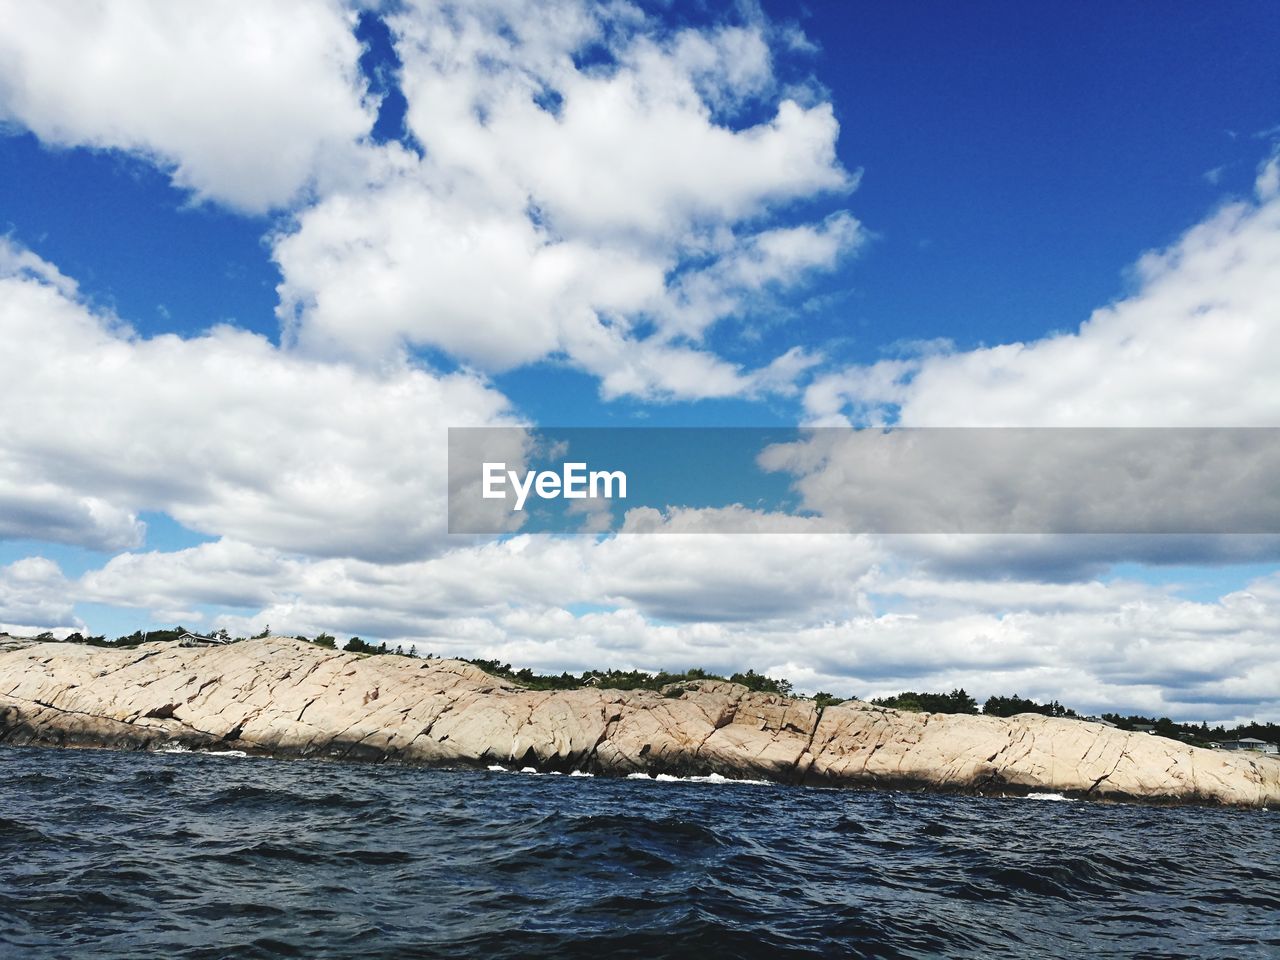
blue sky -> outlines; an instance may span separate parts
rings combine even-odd
[[[948,338],[962,347],[1032,338],[1078,325],[1092,310],[1126,292],[1125,270],[1140,252],[1169,243],[1225,196],[1250,192],[1259,160],[1280,135],[1278,114],[1280,18],[1264,4],[1241,4],[1228,16],[1204,7],[1176,4],[1154,16],[1139,8],[1085,3],[1053,11],[997,2],[966,9],[938,4],[766,4],[769,14],[801,25],[820,49],[795,61],[828,88],[841,124],[838,152],[846,168],[863,171],[854,205],[874,238],[864,253],[790,298],[746,340],[726,329],[723,346],[751,360],[800,341],[824,345],[841,360],[868,362],[902,349],[905,342]],[[276,270],[263,240],[278,218],[233,213],[213,204],[196,204],[150,164],[117,152],[45,148],[32,134],[13,129],[0,143],[0,215],[6,231],[77,279],[87,295],[118,312],[142,333],[191,332],[228,321],[276,338]],[[542,422],[615,423],[640,411],[599,409],[594,382],[553,367],[515,370],[500,381],[507,392]],[[766,424],[794,422],[798,411],[785,405],[728,403],[692,410],[642,407],[646,422]],[[395,68],[384,46],[367,57],[366,70]]]
[[[1006,683],[1060,698],[1174,711],[1190,675],[1216,670],[1221,717],[1239,700],[1276,715],[1246,667],[1266,630],[1223,599],[1245,590],[1271,612],[1278,551],[1268,544],[1192,547],[1167,557],[1134,547],[1082,558],[1080,544],[1001,546],[1000,574],[978,574],[984,543],[904,549],[862,542],[815,543],[812,584],[799,580],[765,610],[744,601],[779,574],[774,548],[729,538],[676,583],[668,546],[527,546],[562,578],[539,593],[531,570],[420,603],[511,545],[448,541],[433,480],[446,426],[522,421],[557,426],[775,426],[875,421],[1097,425],[1280,426],[1266,367],[1275,327],[1272,166],[1280,135],[1280,14],[1269,2],[1211,6],[778,3],[698,6],[698,11],[507,3],[452,14],[406,2],[359,12],[334,0],[292,14],[212,6],[185,25],[148,3],[78,15],[68,3],[24,15],[0,48],[0,226],[9,240],[11,374],[28,399],[3,444],[0,488],[0,625],[123,633],[190,614],[194,625],[360,633],[546,666],[661,665],[729,655],[819,684],[946,683],[1005,669],[981,650],[1009,642]],[[1139,619],[1126,643],[1168,645],[1168,670],[1123,682],[1071,655],[1072,633],[1120,611]],[[951,663],[927,664],[909,637],[889,662],[859,647],[863,627],[895,636],[905,621],[953,639]],[[1074,593],[1033,601],[1046,549],[1079,574]],[[53,290],[84,323],[38,336]],[[241,62],[248,36],[262,39],[273,56]],[[1231,655],[1203,652],[1207,635],[1234,637]],[[821,572],[826,555],[848,572],[839,586]],[[724,626],[736,590],[751,614]],[[718,576],[759,553],[734,586]]]

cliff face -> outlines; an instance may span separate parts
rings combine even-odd
[[[184,648],[162,643],[117,650],[47,642],[0,653],[0,743],[150,749],[176,744],[195,749],[238,749],[261,754],[453,765],[502,763],[548,770],[626,773],[719,774],[800,783],[993,793],[1060,792],[1070,796],[1280,806],[1280,760],[1196,749],[1161,737],[1123,732],[1088,722],[1025,715],[1009,719],[904,713],[852,701],[820,711],[809,701],[756,693],[723,681],[688,684],[664,692],[595,690],[536,692],[509,685],[464,662],[348,655],[284,637],[218,647]]]

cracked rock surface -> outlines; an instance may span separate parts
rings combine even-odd
[[[192,749],[231,749],[282,757],[310,757],[457,766],[499,764],[616,775],[637,772],[760,778],[792,783],[936,790],[983,794],[1050,792],[1085,798],[1280,806],[1280,759],[1199,749],[1158,736],[1125,732],[1084,721],[1025,715],[1012,718],[906,713],[852,701],[820,710],[810,701],[753,692],[722,680],[677,684],[662,692],[604,690],[532,691],[507,683],[461,661],[346,654],[288,638],[272,637],[216,647],[186,648],[156,643],[125,650],[46,642],[0,652],[0,743],[145,749],[179,745]]]

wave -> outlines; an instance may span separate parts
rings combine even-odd
[[[1272,814],[1250,811],[1062,802],[1058,795],[1031,796],[1041,803],[893,791],[779,790],[718,775],[602,777],[589,784],[567,782],[588,772],[522,773],[522,760],[495,765],[492,773],[312,761],[242,764],[185,762],[154,754],[0,748],[0,956],[55,960],[71,955],[127,956],[137,960],[202,960],[231,955],[271,959],[312,956],[349,960],[593,958],[611,956],[666,960],[698,955],[785,958],[856,956],[1085,956],[1101,960],[1146,956],[1280,956]]]
[[[185,754],[216,757],[233,758],[247,758],[249,753],[239,750],[233,750],[191,749],[179,743],[171,743],[150,752],[165,754]]]
[[[737,784],[770,786],[774,785],[771,781],[759,779],[731,778],[715,773],[699,776],[687,776],[683,777],[662,773],[654,775],[638,772],[627,775],[626,780],[647,780],[657,782],[699,783],[714,784]]]

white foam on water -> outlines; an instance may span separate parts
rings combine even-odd
[[[524,767],[520,769],[520,773],[525,774],[539,774],[535,767]]]
[[[173,743],[153,751],[158,753],[173,754],[187,754],[220,757],[245,758],[249,756],[246,752],[237,750],[194,750],[181,744]]]
[[[759,779],[744,779],[728,778],[716,773],[713,773],[706,776],[699,776],[684,778],[689,782],[706,783],[727,784],[770,785],[770,781]]]
[[[728,778],[716,773],[702,776],[679,777],[668,774],[662,774],[652,775],[644,773],[632,773],[627,775],[627,779],[637,779],[661,782],[724,784],[770,785],[770,781],[755,779],[740,779]]]
[[[596,776],[594,774],[584,771],[579,770],[575,770],[570,772],[569,777],[586,777],[588,778]]]
[[[1069,802],[1076,802],[1072,799],[1058,793],[1028,793],[1025,798],[1035,800]]]
[[[503,766],[499,765],[489,765],[487,768],[488,771],[495,772],[507,772],[507,768]]]

